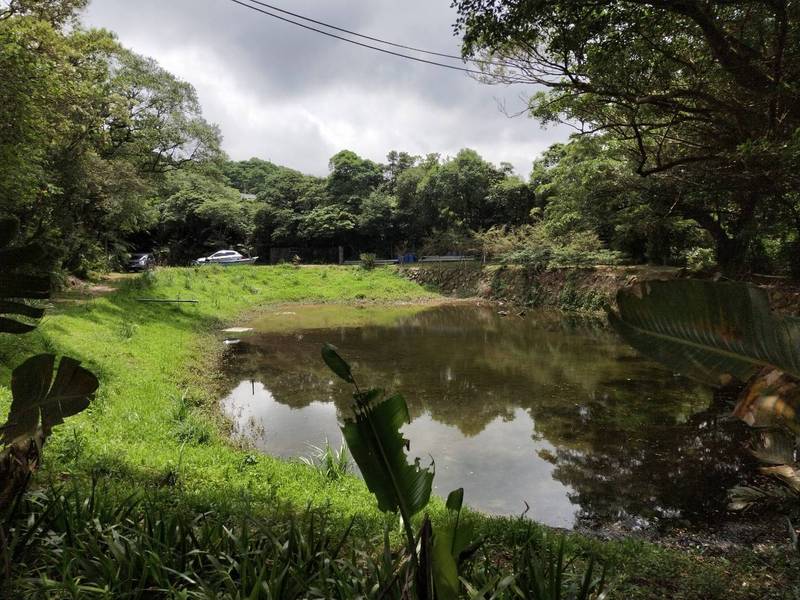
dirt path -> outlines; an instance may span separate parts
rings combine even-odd
[[[127,281],[137,277],[137,273],[109,273],[101,276],[100,280],[93,282],[87,281],[71,276],[67,278],[65,289],[54,294],[51,301],[55,303],[67,303],[91,299],[108,294],[117,290]]]

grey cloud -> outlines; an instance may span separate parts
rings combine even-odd
[[[437,152],[450,156],[463,147],[472,147],[492,162],[509,161],[521,175],[529,174],[531,160],[552,142],[564,140],[569,132],[561,127],[544,131],[527,118],[509,119],[497,108],[497,99],[514,111],[524,106],[518,95],[525,89],[486,86],[462,73],[415,63],[361,48],[294,27],[223,0],[93,0],[85,19],[87,24],[116,30],[122,43],[136,51],[151,56],[197,88],[207,118],[221,125],[228,153],[235,159],[259,156],[314,174],[326,174],[328,157],[345,146],[375,160],[382,160],[389,149],[409,150],[416,153]],[[276,6],[377,37],[457,55],[460,47],[451,30],[455,15],[447,0],[328,0],[270,0]]]

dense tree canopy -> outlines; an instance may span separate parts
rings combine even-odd
[[[572,123],[586,132],[601,132],[614,138],[632,162],[634,172],[654,177],[684,217],[695,220],[714,238],[720,261],[734,269],[742,267],[758,242],[759,224],[769,213],[794,227],[800,160],[800,6],[792,2],[629,0],[609,2],[571,0],[544,2],[537,0],[455,0],[466,56],[480,55],[492,59],[486,73],[489,81],[534,83],[546,88],[530,97],[530,114],[539,119]]]
[[[225,171],[232,185],[257,195],[259,209],[253,243],[261,255],[265,255],[270,247],[345,247],[350,257],[365,251],[375,252],[383,256],[393,256],[403,251],[434,247],[439,251],[459,251],[456,246],[436,243],[435,238],[452,239],[452,234],[463,236],[494,225],[526,222],[534,201],[529,185],[506,168],[498,168],[483,159],[474,150],[464,149],[454,157],[442,160],[438,155],[430,155],[423,159],[405,152],[389,151],[385,165],[358,156],[354,151],[344,150],[331,157],[329,177],[317,178],[255,159],[227,164]]]
[[[52,261],[76,272],[102,267],[126,250],[126,239],[155,225],[158,216],[153,200],[158,195],[166,173],[188,165],[222,160],[219,131],[203,119],[194,89],[152,62],[121,47],[110,32],[84,29],[74,23],[74,12],[86,3],[73,0],[21,1],[11,2],[0,15],[0,117],[0,130],[0,211],[18,216],[27,237],[36,237],[49,245]]]

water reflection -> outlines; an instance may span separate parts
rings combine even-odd
[[[739,470],[749,460],[741,447],[742,426],[719,416],[726,410],[713,401],[711,393],[640,358],[599,323],[540,313],[502,318],[491,308],[461,305],[438,307],[417,312],[387,308],[366,317],[355,307],[336,307],[341,328],[327,317],[320,328],[319,307],[293,308],[278,332],[255,334],[232,349],[228,366],[232,381],[241,382],[224,402],[227,410],[264,451],[283,456],[307,455],[308,445],[341,439],[336,420],[349,406],[349,388],[331,376],[318,355],[323,342],[333,342],[349,360],[361,382],[405,393],[413,421],[405,430],[416,455],[436,457],[436,487],[441,494],[463,485],[471,506],[496,514],[519,514],[527,501],[532,517],[552,525],[572,526],[577,518],[608,520],[677,517],[693,520],[712,520],[723,506],[725,490],[736,482]]]

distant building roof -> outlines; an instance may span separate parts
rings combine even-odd
[[[254,200],[257,198],[256,194],[242,193],[241,194],[241,198],[247,200]]]

